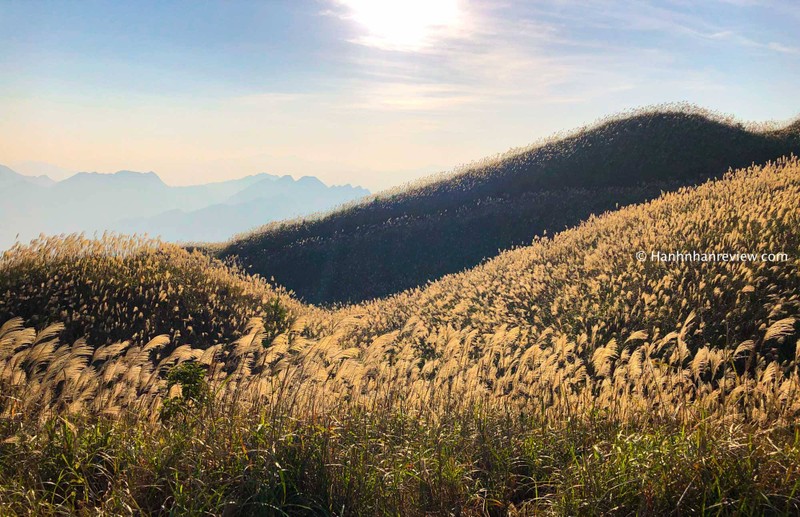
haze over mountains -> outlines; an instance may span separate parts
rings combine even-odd
[[[230,181],[189,186],[168,186],[153,172],[120,171],[113,174],[79,173],[57,182],[46,176],[31,177],[19,174],[7,167],[0,165],[0,188],[3,192],[4,201],[0,204],[0,216],[3,222],[0,232],[0,249],[8,248],[17,240],[26,242],[42,233],[48,234],[113,231],[128,233],[147,233],[170,241],[221,240],[268,222],[327,210],[369,194],[365,188],[349,186],[327,186],[316,178],[307,176],[299,179],[262,173]]]

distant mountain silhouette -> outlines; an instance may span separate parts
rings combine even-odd
[[[19,240],[23,243],[41,234],[114,231],[126,233],[145,233],[175,241],[224,239],[268,222],[330,209],[370,193],[363,188],[347,186],[328,187],[316,178],[293,179],[289,176],[257,174],[235,180],[191,186],[168,187],[154,172],[119,171],[113,174],[81,172],[56,183],[45,176],[35,177],[20,175],[8,167],[0,166],[0,183],[4,196],[0,208],[3,224],[0,230],[0,249],[8,248],[19,234]]]
[[[729,169],[800,153],[800,121],[781,129],[754,129],[709,114],[697,108],[683,106],[646,111],[607,120],[562,138],[492,158],[454,174],[396,190],[378,194],[358,204],[320,217],[275,224],[227,243],[207,247],[220,258],[236,256],[248,271],[270,277],[311,303],[353,302],[388,295],[476,265],[504,249],[529,244],[534,237],[574,225],[594,214],[656,197],[662,192],[720,176]]]
[[[18,173],[6,166],[0,165],[0,188],[14,183],[23,182],[41,186],[50,186],[56,182],[45,175],[32,176],[24,175]]]
[[[252,184],[247,188],[234,194],[223,203],[215,204],[192,211],[174,210],[149,218],[123,221],[117,227],[124,233],[145,233],[162,236],[165,240],[188,241],[223,240],[252,227],[253,223],[275,221],[323,211],[367,195],[369,191],[360,187],[342,186],[329,187],[316,178],[306,176],[294,181],[290,176],[277,177],[271,176]]]
[[[76,171],[69,170],[50,163],[39,161],[30,160],[26,161],[19,161],[8,164],[14,171],[20,174],[31,177],[46,176],[53,182],[61,181],[75,174]]]

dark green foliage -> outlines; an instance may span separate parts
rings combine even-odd
[[[691,111],[646,113],[602,124],[592,129],[466,171],[429,184],[376,198],[321,218],[276,225],[229,243],[216,252],[221,257],[236,256],[247,271],[271,277],[306,301],[314,303],[351,302],[387,295],[473,266],[501,250],[530,243],[534,236],[560,231],[594,214],[657,197],[660,192],[718,177],[731,168],[744,167],[800,151],[800,132],[796,124],[778,131],[751,131],[740,125],[715,120]]]
[[[279,297],[276,297],[262,306],[263,319],[265,334],[263,342],[265,346],[269,345],[276,336],[289,328],[290,320],[291,316],[286,306],[282,303]]]
[[[167,377],[167,393],[174,386],[178,385],[181,389],[181,396],[165,398],[160,416],[163,421],[168,422],[179,416],[185,421],[194,413],[198,412],[201,408],[209,402],[211,394],[208,384],[205,379],[206,366],[195,362],[184,362],[172,368]]]

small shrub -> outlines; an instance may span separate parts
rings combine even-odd
[[[164,402],[160,415],[161,419],[166,422],[173,420],[177,417],[181,417],[185,422],[190,416],[198,414],[199,410],[207,405],[210,399],[210,390],[206,378],[206,366],[198,363],[186,361],[173,367],[167,377],[167,393],[176,385],[182,390],[180,396],[167,398]]]

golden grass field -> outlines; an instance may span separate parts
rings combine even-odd
[[[0,514],[266,514],[392,515],[663,514],[800,513],[800,428],[796,427],[800,404],[800,161],[793,157],[732,173],[697,187],[666,193],[654,201],[591,217],[579,226],[504,253],[475,268],[387,298],[331,310],[302,305],[281,289],[201,255],[168,244],[113,236],[91,241],[80,237],[50,238],[6,252],[0,263],[0,312],[11,316],[0,331]],[[785,253],[780,261],[676,262],[638,261],[635,252],[708,252]]]

